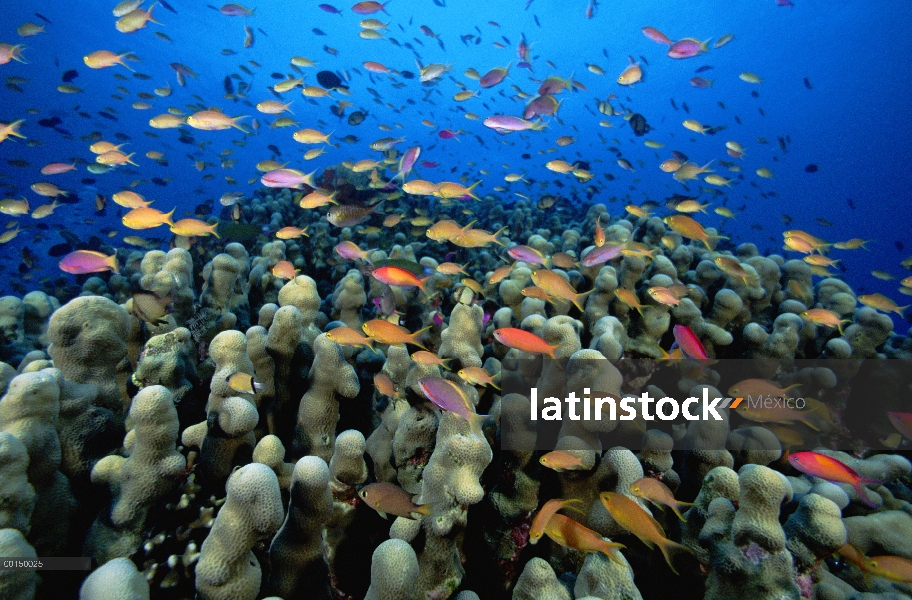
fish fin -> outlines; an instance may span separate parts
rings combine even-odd
[[[870,499],[866,492],[861,485],[863,483],[882,483],[882,482],[865,478],[859,478],[853,485],[853,487],[860,497],[864,504],[872,508],[878,508],[878,505]]]
[[[679,554],[683,552],[692,555],[692,551],[688,548],[682,545],[672,541],[666,538],[659,546],[662,553],[669,567],[675,575],[679,575],[673,564],[673,554]]]
[[[572,302],[579,309],[581,313],[585,313],[585,308],[581,301],[590,294],[595,291],[596,287],[590,290],[576,295]]]
[[[482,426],[488,418],[488,415],[483,415],[473,414],[468,420],[473,433],[482,441],[487,442],[487,439],[483,431]]]
[[[686,518],[682,515],[677,506],[671,505],[669,505],[669,507],[674,513],[681,522],[687,522]]]
[[[413,512],[420,514],[424,516],[429,516],[432,512],[432,504],[423,504],[418,506]]]
[[[626,549],[625,545],[618,543],[610,542],[606,542],[605,548],[602,551],[609,559],[621,566],[628,567],[629,569],[629,566],[619,560],[611,549],[615,549],[619,550],[623,548]]]
[[[375,509],[380,516],[385,519],[389,520],[389,515],[386,513],[382,511]]]

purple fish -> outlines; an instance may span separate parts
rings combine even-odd
[[[694,77],[690,80],[690,84],[694,87],[699,88],[706,88],[711,87],[713,82],[702,77]]]
[[[517,117],[509,115],[495,115],[487,118],[482,122],[485,126],[501,133],[507,133],[515,131],[536,130],[540,130],[544,128],[544,123],[536,123]]]
[[[421,161],[421,166],[425,168],[434,168],[440,165],[439,164],[439,163],[432,161]]]
[[[328,13],[342,15],[342,12],[334,6],[327,4],[320,4],[319,7],[322,10]]]
[[[525,262],[529,264],[534,264],[543,265],[547,262],[547,258],[542,253],[531,247],[524,245],[518,245],[510,248],[507,252],[508,255],[515,260]]]
[[[602,264],[619,256],[625,247],[624,245],[618,245],[607,244],[595,248],[582,257],[581,265],[585,267],[590,267]]]
[[[449,129],[444,129],[438,132],[438,136],[442,139],[458,139],[457,134]]]
[[[441,410],[455,414],[468,422],[473,431],[480,439],[485,440],[484,434],[481,428],[488,416],[476,414],[474,407],[465,391],[455,383],[441,377],[426,377],[419,380],[418,384],[425,396],[436,406]]]
[[[708,51],[708,41],[704,42],[691,38],[684,38],[673,43],[667,52],[667,56],[674,59],[681,59],[694,57],[700,54]]]
[[[404,180],[405,178],[411,171],[420,156],[421,149],[418,145],[414,147],[410,148],[405,152],[400,160],[399,169],[398,174],[392,179],[394,180],[400,177]],[[421,166],[425,166],[423,162]]]

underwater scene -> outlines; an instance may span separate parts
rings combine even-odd
[[[447,600],[912,600],[912,283],[910,3],[806,0],[517,0],[261,1],[257,5],[183,0],[0,2],[0,570],[0,600]]]

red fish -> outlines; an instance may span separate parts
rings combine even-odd
[[[703,345],[693,331],[688,326],[680,325],[675,325],[673,329],[673,334],[676,341],[676,345],[681,349],[684,355],[692,359],[699,360],[709,360],[708,355]]]
[[[502,328],[494,331],[494,338],[499,342],[507,347],[517,349],[525,352],[537,354],[545,354],[554,359],[556,359],[554,352],[560,345],[550,345],[542,338],[532,333],[521,329],[513,328]]]
[[[862,477],[855,471],[847,465],[836,459],[826,455],[811,451],[805,451],[791,454],[787,460],[793,467],[805,474],[832,482],[849,484],[854,488],[865,504],[874,508],[878,506],[868,498],[861,486],[861,483],[878,484],[883,482]]]
[[[438,132],[438,136],[442,139],[455,139],[459,141],[456,133],[448,129],[444,129]]]

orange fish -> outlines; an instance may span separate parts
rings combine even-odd
[[[664,484],[656,479],[650,477],[646,477],[637,481],[630,485],[629,490],[634,496],[644,499],[658,506],[668,506],[682,522],[686,522],[680,511],[680,507],[696,506],[692,503],[676,501],[670,489]]]
[[[548,521],[544,528],[544,532],[554,541],[560,545],[585,552],[600,552],[619,565],[626,566],[614,554],[612,549],[627,548],[623,544],[607,541],[594,531],[589,529],[572,519],[560,514],[553,514]]]
[[[579,499],[570,499],[566,500],[558,499],[551,499],[544,504],[534,518],[529,531],[529,542],[535,545],[542,536],[545,528],[552,516],[561,510],[567,509],[576,511],[585,517],[585,513],[581,509],[576,506],[583,506],[583,501]]]
[[[658,546],[671,570],[676,574],[679,574],[673,565],[671,551],[681,551],[690,553],[689,549],[666,538],[661,525],[654,519],[650,513],[628,497],[612,492],[604,492],[599,495],[601,501],[617,523],[638,537],[647,547],[652,548]]]
[[[429,278],[420,279],[411,272],[401,268],[393,266],[384,266],[371,271],[371,276],[383,283],[399,287],[417,287],[427,296],[428,294],[424,286],[425,283]]]
[[[362,326],[362,330],[374,341],[384,344],[394,345],[399,344],[412,344],[422,349],[427,349],[417,341],[419,335],[430,328],[429,326],[414,333],[409,332],[406,328],[402,327],[381,319],[375,319],[365,322]]]
[[[547,354],[551,359],[556,359],[554,352],[560,345],[550,345],[542,338],[530,332],[515,328],[502,328],[494,331],[494,338],[499,342],[505,346],[526,352],[536,354]]]
[[[590,452],[583,452],[575,453],[564,450],[554,450],[542,456],[539,460],[540,464],[557,472],[584,470],[590,470],[594,465],[594,455]]]

